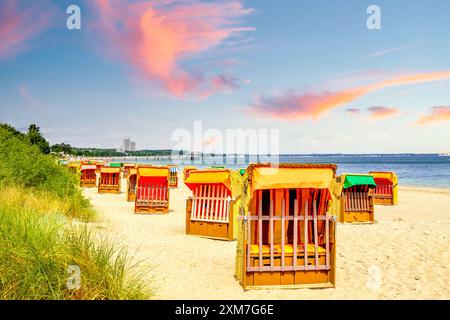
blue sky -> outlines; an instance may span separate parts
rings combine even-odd
[[[23,129],[30,123],[37,123],[51,143],[66,142],[75,146],[118,147],[124,135],[136,140],[138,148],[172,148],[171,133],[180,128],[192,130],[194,121],[202,121],[204,128],[227,129],[280,129],[280,151],[287,153],[341,153],[450,152],[450,77],[446,73],[450,71],[450,19],[450,2],[443,0],[428,4],[424,1],[303,1],[287,0],[280,2],[266,0],[240,1],[240,7],[225,7],[230,1],[217,2],[211,8],[206,0],[172,1],[159,7],[152,1],[114,1],[109,4],[81,1],[48,1],[38,5],[23,1],[14,7],[9,0],[0,0],[0,11],[8,6],[17,16],[16,30],[6,29],[11,16],[0,15],[0,34],[9,48],[0,49],[0,120]],[[162,48],[166,43],[154,34],[192,25],[192,19],[200,19],[202,23],[183,34],[169,47],[178,46],[171,60],[177,67],[160,70],[158,62],[167,60],[152,51],[159,44]],[[142,8],[154,10],[159,17],[173,17],[177,10],[185,10],[191,5],[207,12],[213,8],[213,16],[195,15],[168,25],[162,19],[150,29],[136,23],[143,16]],[[324,95],[334,101],[334,93],[389,80],[401,81],[400,85],[387,85],[321,109]],[[67,30],[65,7],[77,3],[81,9],[82,30]],[[381,30],[369,30],[366,26],[367,6],[377,4],[381,10]],[[192,90],[174,91],[169,83],[180,84],[185,75],[188,83],[196,82]],[[219,87],[206,95],[204,89],[214,82],[215,75],[220,75]],[[403,75],[419,76],[428,80],[418,82],[401,79]],[[125,39],[117,28],[119,22],[128,28]],[[32,14],[34,19],[19,19],[25,14]],[[428,116],[426,121],[419,125],[417,120]],[[133,3],[144,3],[143,7],[133,7]],[[350,115],[348,109],[360,110]],[[382,109],[368,109],[375,106]]]

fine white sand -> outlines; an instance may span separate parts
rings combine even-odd
[[[95,188],[83,191],[101,215],[100,227],[113,238],[126,245],[135,258],[153,266],[154,281],[151,285],[157,288],[156,299],[450,299],[450,189],[434,189],[401,187],[399,191],[399,206],[375,206],[376,223],[372,225],[357,225],[339,224],[337,228],[337,252],[336,289],[252,290],[245,292],[234,277],[236,242],[214,240],[185,235],[185,207],[190,191],[181,181],[178,188],[170,191],[170,213],[166,215],[144,215],[134,214],[134,203],[126,202],[125,192],[119,195],[99,194]]]

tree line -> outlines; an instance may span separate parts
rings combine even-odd
[[[63,143],[55,144],[51,145],[44,137],[41,132],[39,127],[35,124],[30,124],[26,133],[20,131],[8,124],[4,123],[0,123],[0,127],[12,133],[16,137],[23,141],[36,146],[40,149],[42,153],[47,154],[53,153],[58,154],[62,154],[74,156],[93,157],[117,157],[134,156],[138,157],[143,156],[166,156],[171,155],[172,150],[144,150],[124,152],[118,151],[114,149],[90,148],[82,148],[74,147],[69,144]]]

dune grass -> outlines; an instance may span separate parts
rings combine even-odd
[[[95,221],[97,217],[94,209],[78,188],[79,178],[64,167],[58,165],[52,156],[42,154],[39,149],[0,126],[0,299],[149,299],[153,295],[149,270],[140,264],[133,264],[125,248],[120,246],[95,229],[90,221]],[[80,278],[79,287],[77,281],[72,280]]]
[[[46,198],[54,198],[51,203],[62,202],[66,203],[64,208],[60,208],[61,213],[71,218],[75,218],[84,221],[90,221],[95,220],[95,215],[94,211],[87,200],[83,197],[78,187],[79,183],[79,177],[71,172],[65,167],[58,165],[52,156],[43,154],[38,147],[34,146],[19,138],[12,133],[0,127],[0,187],[5,186],[13,186],[30,190],[38,196],[42,195]]]
[[[131,260],[124,248],[118,246],[102,234],[91,229],[84,224],[72,224],[64,214],[60,212],[61,204],[50,198],[40,198],[23,189],[2,187],[0,193],[0,299],[151,299],[152,291],[150,286],[151,280],[147,275],[149,270],[144,270],[142,265],[131,265]],[[80,271],[81,287],[72,291],[66,284],[71,275],[69,266],[77,266]]]

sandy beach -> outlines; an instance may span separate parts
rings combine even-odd
[[[185,207],[190,191],[181,181],[178,188],[171,190],[169,215],[142,215],[133,213],[134,202],[126,202],[126,194],[98,194],[95,188],[83,190],[101,216],[98,226],[110,236],[128,247],[130,254],[134,254],[136,261],[141,260],[153,267],[154,284],[157,290],[156,299],[450,299],[450,237],[450,189],[436,189],[399,187],[399,206],[375,206],[376,223],[372,225],[357,225],[339,224],[337,230],[337,272],[336,289],[258,290],[244,291],[234,277],[236,242],[214,240],[185,235]],[[380,286],[373,285],[373,279],[380,278]],[[124,180],[121,188],[125,189],[126,184]]]

